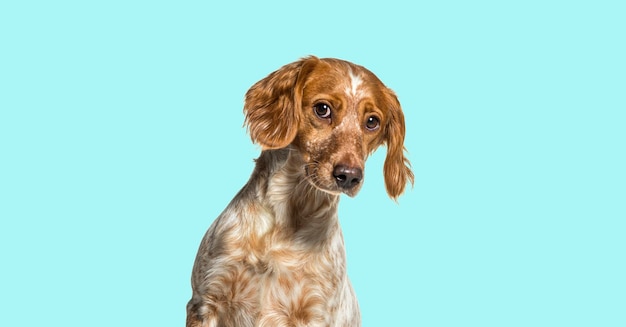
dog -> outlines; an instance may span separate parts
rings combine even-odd
[[[200,243],[191,278],[193,294],[187,306],[187,327],[307,326],[361,326],[361,318],[358,303],[346,271],[346,255],[337,212],[340,193],[354,198],[363,184],[365,159],[380,145],[386,145],[387,151],[383,169],[387,194],[395,200],[403,193],[407,182],[414,183],[414,177],[404,148],[405,128],[404,116],[397,96],[366,68],[343,60],[310,56],[284,66],[253,85],[245,95],[244,111],[247,128],[252,139],[262,150],[250,179],[213,223]]]

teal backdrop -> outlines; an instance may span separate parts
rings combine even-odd
[[[3,1],[0,10],[0,326],[182,326],[191,292],[189,280],[198,245],[206,229],[248,179],[259,151],[243,128],[242,99],[249,86],[279,67],[307,55],[342,58],[368,67],[398,94],[406,115],[407,133],[406,145],[415,175],[415,186],[395,203],[386,196],[381,172],[386,150],[382,147],[367,163],[365,186],[356,198],[341,198],[340,220],[344,230],[350,274],[360,302],[364,326],[626,326],[626,130],[626,8],[623,1],[284,1],[279,2],[139,1]]]

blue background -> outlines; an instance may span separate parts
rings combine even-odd
[[[407,146],[417,182],[396,204],[386,197],[382,176],[383,148],[368,161],[366,184],[357,198],[343,198],[340,208],[349,262],[349,272],[359,297],[364,326],[626,326],[626,158],[625,153],[626,91],[625,7],[621,1],[454,1],[369,3],[337,1],[211,4],[207,1],[4,1],[0,6],[0,326],[183,326],[192,265],[202,234],[249,177],[259,151],[243,129],[242,97],[252,84],[280,66],[307,55],[343,58],[368,67],[398,94],[407,118]]]

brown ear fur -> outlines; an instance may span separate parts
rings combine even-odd
[[[284,66],[253,85],[246,94],[244,107],[245,119],[252,141],[261,145],[263,149],[276,149],[283,148],[290,144],[296,136],[300,119],[303,84],[308,74],[320,59],[310,56]]]
[[[384,178],[388,195],[395,200],[403,193],[408,180],[413,186],[414,180],[414,176],[410,168],[410,162],[404,155],[405,123],[400,104],[394,92],[388,89],[385,93],[386,103],[389,109],[390,117],[386,125],[386,131],[385,135],[387,147],[387,154],[384,165]]]

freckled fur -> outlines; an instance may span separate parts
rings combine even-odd
[[[210,227],[200,245],[192,273],[193,295],[187,306],[187,327],[310,326],[360,326],[360,313],[354,292],[347,275],[344,243],[337,215],[340,193],[356,196],[362,182],[348,188],[339,184],[333,175],[334,166],[343,165],[363,170],[366,157],[383,143],[388,147],[384,170],[387,191],[394,200],[402,193],[407,182],[414,182],[408,161],[404,155],[404,118],[396,96],[365,68],[342,60],[308,57],[282,67],[251,87],[247,94],[244,108],[247,126],[253,140],[262,146],[263,150],[248,182]],[[314,114],[313,107],[317,101],[326,101],[332,108],[332,118],[324,121]],[[380,128],[370,132],[364,128],[367,117],[373,114],[381,120]]]

